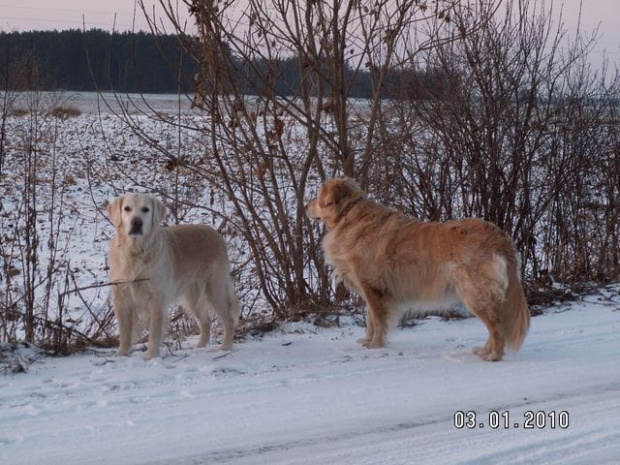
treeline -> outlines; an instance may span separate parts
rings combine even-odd
[[[84,32],[80,30],[0,33],[0,90],[55,90],[92,91],[99,90],[125,92],[162,93],[193,92],[197,67],[195,57],[200,55],[195,42],[175,35],[154,35],[143,32],[110,33],[97,29]],[[228,52],[227,60],[234,70],[232,74],[237,88],[247,95],[261,94],[267,91],[283,96],[295,96],[303,84],[303,61],[295,57],[286,57],[279,60],[270,60],[235,56],[228,48],[224,47]],[[443,71],[433,68],[422,70],[402,70],[387,77],[381,96],[416,99],[441,98],[449,90]],[[348,98],[371,98],[373,93],[371,70],[354,70],[345,65]]]
[[[2,90],[66,90],[81,91],[112,90],[121,92],[174,93],[178,91],[191,91],[195,65],[195,61],[186,54],[177,36],[173,35],[154,36],[144,32],[109,33],[101,30],[67,30],[63,31],[45,31],[0,33],[0,84]]]
[[[255,58],[250,61],[230,54],[228,61],[231,75],[237,89],[242,93],[248,95],[259,95],[296,96],[303,92],[304,86],[311,95],[317,95],[320,91],[307,83],[307,71],[308,63],[303,59],[292,57],[279,60]],[[380,98],[393,98],[401,100],[442,100],[449,97],[451,84],[442,68],[427,67],[416,69],[412,66],[396,70],[384,77]],[[343,66],[343,81],[346,85],[346,98],[372,99],[375,95],[377,85],[370,69],[355,69],[346,62]],[[329,75],[330,71],[327,63],[312,64],[319,74]]]

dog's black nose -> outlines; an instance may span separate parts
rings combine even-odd
[[[129,234],[142,234],[142,231],[143,223],[142,219],[138,217],[134,217],[133,219],[132,217],[130,224],[131,226]]]

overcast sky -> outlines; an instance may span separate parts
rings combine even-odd
[[[98,28],[110,31],[114,29],[119,30],[148,29],[143,13],[135,4],[134,0],[0,0],[0,31],[8,32],[12,31],[82,29],[84,24],[87,29]],[[162,17],[162,11],[157,1],[151,0],[145,0],[144,4],[152,6],[156,4],[156,14]],[[188,17],[184,3],[179,2],[179,8],[182,12],[184,17]],[[175,0],[171,2],[176,5]]]
[[[142,12],[138,10],[134,16],[134,0],[0,0],[0,31],[16,31],[82,28],[84,23],[87,29],[98,28],[111,31],[115,23],[117,30],[145,29],[146,25]],[[582,23],[582,30],[590,31],[600,25],[600,40],[594,51],[593,61],[605,54],[614,61],[620,62],[620,0],[583,0]],[[579,13],[579,0],[554,0],[554,7],[558,12],[560,6],[564,4],[564,21],[570,34],[575,32]],[[156,0],[146,0],[149,5],[157,4]],[[548,6],[552,0],[546,0]],[[157,14],[161,14],[161,10],[157,9]],[[184,8],[182,2],[179,8]]]

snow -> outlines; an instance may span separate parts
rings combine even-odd
[[[393,330],[386,349],[366,350],[354,342],[364,333],[362,326],[343,320],[339,327],[319,328],[307,323],[290,323],[263,337],[237,341],[233,352],[217,352],[214,347],[197,350],[188,345],[169,347],[164,358],[145,362],[140,345],[130,358],[116,358],[111,350],[98,350],[63,358],[40,358],[29,366],[26,373],[0,376],[0,464],[29,464],[352,464],[605,464],[620,463],[620,287],[612,286],[570,303],[556,305],[532,320],[532,328],[519,354],[509,354],[499,363],[484,362],[471,354],[471,347],[483,343],[487,332],[477,318],[446,322],[431,316],[412,328]],[[552,427],[549,419],[544,428],[524,429],[527,411],[558,417],[559,412],[568,412],[568,428]],[[477,427],[457,429],[453,423],[457,411],[475,412]],[[510,428],[491,429],[489,412],[510,412]]]
[[[484,342],[487,332],[478,319],[445,322],[434,316],[411,328],[393,330],[387,348],[367,351],[355,342],[365,331],[355,320],[342,318],[340,327],[320,328],[308,323],[289,323],[262,337],[239,338],[233,352],[217,352],[214,347],[193,350],[194,338],[182,343],[169,341],[164,358],[145,362],[141,344],[130,358],[115,358],[113,349],[91,350],[65,358],[40,357],[33,349],[20,349],[14,355],[0,349],[0,369],[3,354],[18,357],[26,373],[0,375],[0,465],[39,464],[327,464],[350,465],[379,464],[620,464],[620,285],[602,289],[575,302],[556,305],[532,320],[532,328],[521,351],[498,363],[484,362],[471,354],[471,348]],[[165,169],[154,150],[112,114],[93,115],[85,99],[84,115],[63,122],[41,121],[40,152],[58,154],[58,179],[71,175],[62,202],[71,215],[62,216],[58,244],[78,288],[106,281],[106,242],[113,230],[104,217],[104,201],[124,191],[154,189],[163,193],[171,190]],[[92,311],[100,318],[109,313],[106,288],[95,288],[68,296],[66,306],[79,330],[87,329]],[[14,185],[22,172],[18,169],[0,180],[1,233],[20,228],[22,200]],[[11,118],[6,166],[20,166],[27,143],[28,118]],[[199,152],[190,133],[168,141],[163,124],[138,115],[148,136],[170,142],[185,157]],[[229,235],[233,260],[240,270],[238,281],[247,294],[245,314],[254,314],[250,304],[255,286],[241,246]],[[206,210],[185,211],[184,222],[205,222],[217,226],[219,217]],[[524,429],[527,412],[547,413],[545,428]],[[213,196],[189,183],[184,194],[192,205],[194,196],[207,206]],[[455,428],[455,413],[476,412],[476,428]],[[490,413],[509,414],[509,429],[489,427]],[[43,206],[49,204],[49,182],[36,186]],[[570,426],[552,428],[549,422],[567,411]],[[42,223],[40,243],[46,244],[51,224]],[[51,171],[47,157],[39,170],[47,176]],[[13,267],[21,267],[16,245]],[[156,101],[164,109],[175,102]],[[45,253],[40,267],[45,270]]]

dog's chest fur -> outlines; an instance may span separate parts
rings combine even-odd
[[[358,285],[350,264],[350,247],[342,243],[334,233],[334,231],[329,231],[323,239],[322,245],[325,261],[328,266],[332,267],[332,278],[337,282],[341,282],[351,289],[357,290]]]
[[[331,266],[336,268],[340,268],[346,264],[342,248],[342,244],[338,244],[332,231],[329,231],[324,237],[322,241],[322,246],[326,263]]]
[[[156,278],[162,274],[157,271],[161,268],[162,253],[163,252],[156,242],[151,242],[143,244],[138,243],[130,245],[119,240],[117,236],[111,241],[109,250],[110,272],[110,280],[124,283],[114,286],[114,291],[118,293],[150,293],[163,284],[158,279],[155,283]]]

